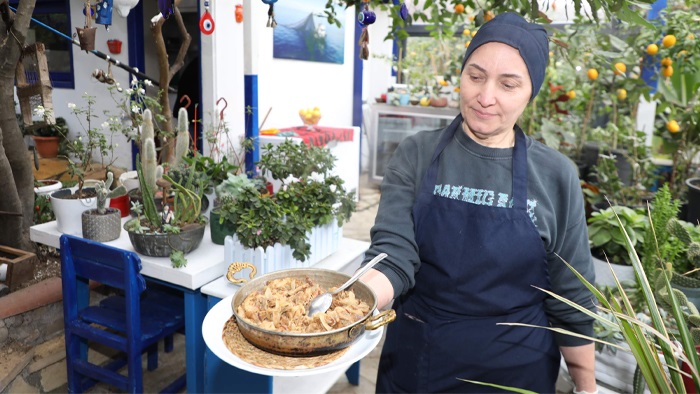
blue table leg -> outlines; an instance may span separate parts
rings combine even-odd
[[[185,330],[186,352],[186,371],[187,393],[201,393],[205,392],[204,385],[204,353],[206,349],[202,333],[202,323],[207,312],[207,298],[198,290],[183,289],[185,305]]]
[[[360,371],[360,361],[357,361],[351,365],[345,373],[347,378],[348,378],[349,383],[356,386],[359,385]]]

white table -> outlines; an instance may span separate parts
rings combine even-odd
[[[160,258],[140,255],[143,275],[175,288],[184,293],[185,308],[187,392],[192,393],[204,393],[204,359],[203,355],[206,349],[202,334],[202,323],[207,311],[207,297],[199,291],[202,286],[220,277],[226,273],[228,265],[224,260],[224,246],[212,244],[208,226],[198,248],[186,255],[188,263],[186,267],[180,268],[173,268],[168,257]],[[30,237],[32,241],[59,248],[59,239],[62,234],[58,232],[56,222],[54,221],[30,227]],[[134,251],[127,232],[122,230],[119,239],[104,243],[125,250]],[[121,220],[124,222],[131,218],[127,217]]]
[[[205,355],[205,392],[210,393],[216,392],[229,393],[236,392],[247,393],[256,392],[279,393],[325,393],[337,380],[345,372],[352,384],[359,384],[359,361],[354,364],[346,371],[340,370],[307,377],[277,377],[265,376],[241,370],[225,363],[207,349]],[[365,252],[370,246],[369,242],[360,241],[342,237],[338,251],[313,266],[315,268],[329,269],[351,274],[360,266]],[[224,276],[206,285],[201,288],[201,293],[208,295],[209,310],[221,300],[235,293],[240,286],[231,284]]]

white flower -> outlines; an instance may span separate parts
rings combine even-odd
[[[104,122],[101,124],[102,128],[107,129],[108,129],[110,125],[109,124],[109,123],[105,121],[106,122]]]
[[[145,89],[141,88],[139,90],[138,88],[138,93],[141,95],[145,95]]]
[[[330,191],[333,193],[335,193],[337,189],[337,186],[335,184],[331,184],[329,187]]]
[[[114,148],[118,148],[119,146],[119,144],[115,143],[114,146]]]
[[[74,103],[70,103],[69,101],[68,106],[68,108],[72,110],[74,110],[76,108],[76,104]]]
[[[138,106],[134,105],[131,107],[131,111],[134,113],[140,113],[140,108]]]
[[[312,172],[309,176],[308,179],[315,182],[322,183],[324,182],[324,177],[323,175],[316,172]]]
[[[152,80],[146,79],[145,78],[144,83],[147,86],[151,86],[153,85],[151,81]]]
[[[46,111],[44,107],[40,105],[34,109],[34,113],[35,115],[40,117],[44,117]]]
[[[80,141],[82,141],[82,136],[79,136],[78,139]]]
[[[133,93],[133,89],[126,89],[125,93],[129,95],[132,95]]]
[[[120,83],[118,82],[116,82],[115,85],[118,89],[120,87]]]
[[[290,184],[295,182],[299,182],[299,179],[293,176],[294,175],[290,175],[284,179],[283,182],[285,185]]]
[[[139,86],[138,85],[138,79],[134,76],[132,76],[131,85],[133,87]]]
[[[287,191],[288,187],[288,185],[284,184],[282,187],[283,192],[284,191]]]

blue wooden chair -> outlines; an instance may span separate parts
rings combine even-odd
[[[85,239],[63,234],[60,239],[67,374],[69,392],[82,392],[99,381],[131,393],[143,392],[143,377],[141,355],[147,351],[148,370],[157,368],[158,356],[157,346],[160,339],[171,338],[165,349],[172,348],[172,337],[175,332],[184,330],[184,303],[182,299],[162,291],[146,290],[146,281],[140,273],[141,261],[137,254]],[[125,357],[121,357],[101,366],[89,362],[87,357],[88,341],[98,343],[125,353]],[[115,296],[105,299],[99,305],[89,306],[89,279],[123,292],[124,296]],[[182,375],[162,391],[174,392],[184,388],[186,375]],[[127,375],[116,372],[127,364]]]

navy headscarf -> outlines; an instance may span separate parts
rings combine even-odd
[[[518,50],[526,65],[529,72],[532,86],[531,102],[537,94],[544,80],[545,72],[549,58],[549,50],[547,32],[541,25],[528,22],[520,16],[514,13],[503,13],[481,26],[472,40],[466,51],[462,66],[462,72],[469,57],[481,45],[491,42],[498,42],[506,44]]]

